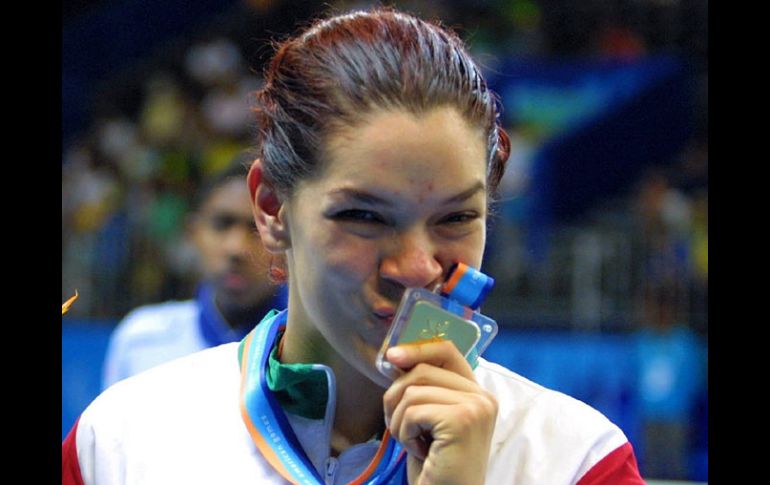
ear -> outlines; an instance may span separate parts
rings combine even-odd
[[[270,183],[265,180],[261,159],[256,159],[251,166],[247,178],[247,183],[250,191],[255,222],[262,241],[267,250],[272,253],[281,253],[290,247],[290,241],[285,216],[285,208],[282,198]]]

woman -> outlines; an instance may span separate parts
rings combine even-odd
[[[260,136],[257,156],[247,176],[256,224],[266,248],[274,255],[273,274],[288,278],[288,310],[269,313],[241,343],[220,346],[171,363],[115,385],[94,401],[63,445],[65,471],[87,483],[434,483],[446,484],[507,483],[641,483],[632,450],[623,433],[599,413],[576,400],[541,387],[481,358],[474,370],[450,341],[395,347],[385,357],[406,372],[392,383],[376,371],[374,361],[405,288],[435,288],[458,259],[477,269],[482,261],[489,204],[510,153],[507,136],[498,124],[498,104],[458,38],[449,31],[395,11],[379,10],[344,15],[321,21],[281,45],[268,68],[256,111]]]

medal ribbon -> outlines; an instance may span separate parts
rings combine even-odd
[[[268,387],[265,374],[268,364],[268,358],[280,331],[285,327],[287,311],[280,312],[272,311],[244,338],[239,349],[241,373],[240,406],[242,418],[257,448],[274,469],[287,480],[296,485],[315,485],[325,483],[304,452],[280,405]],[[385,485],[406,483],[406,454],[401,445],[386,430],[377,453],[367,468],[348,485]]]

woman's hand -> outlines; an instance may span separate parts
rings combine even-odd
[[[385,393],[383,398],[386,423],[391,433],[408,451],[408,476],[410,484],[483,484],[498,407],[495,397],[477,384],[471,368],[452,342],[444,341],[413,345],[400,346],[389,349],[386,357],[393,364],[407,372],[398,378]]]

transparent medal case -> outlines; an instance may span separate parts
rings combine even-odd
[[[420,288],[411,288],[406,290],[376,359],[376,365],[379,372],[393,380],[404,372],[386,360],[385,354],[390,347],[405,344],[417,344],[442,340],[451,340],[470,364],[474,367],[478,358],[488,346],[497,333],[498,325],[494,320],[448,297]]]

